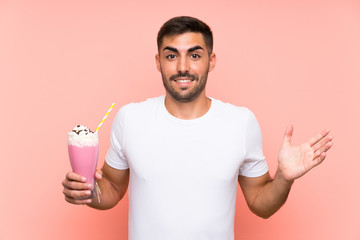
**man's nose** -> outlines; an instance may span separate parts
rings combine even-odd
[[[187,58],[185,57],[181,57],[178,62],[177,67],[177,71],[182,73],[189,72],[189,62]]]

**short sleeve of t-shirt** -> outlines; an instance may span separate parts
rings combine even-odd
[[[256,177],[260,176],[264,174],[268,171],[268,167],[262,150],[262,137],[260,127],[256,118],[254,114],[250,111],[248,111],[248,115],[247,124],[245,135],[245,147],[246,155],[244,160],[239,170],[239,175],[250,177]]]
[[[123,151],[124,141],[124,127],[126,118],[126,114],[127,106],[123,106],[118,112],[114,120],[111,131],[110,136],[110,146],[106,155],[105,159],[107,164],[112,167],[116,169],[121,169],[121,170],[130,168],[129,167],[125,155]]]

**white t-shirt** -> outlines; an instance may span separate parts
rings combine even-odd
[[[269,170],[262,152],[262,141],[261,132],[257,121],[253,113],[246,108],[236,106],[213,99],[209,111],[198,119],[184,120],[176,118],[167,112],[164,103],[165,96],[161,96],[139,103],[128,104],[120,109],[114,121],[111,132],[111,145],[106,156],[106,163],[116,169],[130,169],[129,196],[129,240],[234,240],[234,220],[238,175],[253,177],[261,176]]]

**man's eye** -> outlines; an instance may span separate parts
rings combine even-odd
[[[200,58],[200,55],[196,54],[193,54],[192,53],[191,58]]]
[[[165,57],[168,59],[174,59],[176,56],[173,54],[169,54]]]

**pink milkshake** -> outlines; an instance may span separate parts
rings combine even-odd
[[[98,141],[98,136],[97,132],[93,132],[85,126],[81,125],[77,125],[72,131],[68,133],[68,149],[70,161],[73,171],[78,174],[86,177],[86,182],[92,184],[94,187],[94,181],[95,173],[97,165],[99,148]],[[93,192],[92,197],[93,197],[95,193],[94,189],[91,191]]]

